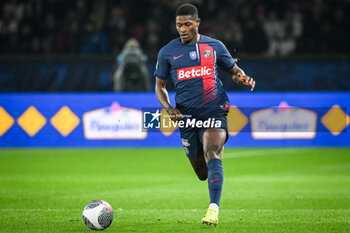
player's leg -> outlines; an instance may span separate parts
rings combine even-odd
[[[186,154],[189,159],[192,166],[198,178],[203,181],[207,179],[208,173],[208,171],[203,151],[203,147],[199,137],[198,129],[189,127],[187,128],[180,128],[180,132],[182,141]]]
[[[193,158],[191,158],[189,159],[192,166],[196,174],[201,181],[205,181],[207,179],[208,175],[208,170],[206,162],[204,156],[204,154],[201,154],[200,156]]]
[[[205,158],[207,163],[208,171],[208,184],[210,196],[210,202],[219,205],[220,203],[221,193],[223,182],[223,173],[222,156],[222,152],[223,146],[226,140],[226,134],[227,134],[225,129],[217,128],[212,128],[206,130],[203,134],[203,147]]]
[[[202,220],[203,223],[210,225],[217,225],[218,221],[218,217],[220,201],[223,183],[223,175],[222,154],[223,146],[226,141],[227,137],[227,133],[225,129],[219,128],[212,128],[205,130],[202,137],[204,154],[208,169],[208,186],[210,197],[210,204],[206,216]]]
[[[199,180],[204,181],[207,179],[208,175],[208,170],[203,150],[203,146],[199,138],[198,132],[193,133],[193,138],[191,138],[191,144],[186,148],[185,146],[185,150],[188,151],[187,155],[194,170]]]
[[[205,155],[205,159],[207,163],[211,160],[216,159],[221,160],[222,158],[222,150],[227,138],[227,132],[225,129],[221,128],[210,128],[204,131],[203,136],[202,136],[204,155]]]

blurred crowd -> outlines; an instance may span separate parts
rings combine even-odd
[[[272,57],[299,54],[350,54],[350,17],[346,16],[350,13],[350,1],[332,0],[197,0],[190,1],[170,0],[26,0],[6,0],[0,2],[0,54],[119,54],[127,40],[132,37],[138,40],[150,60],[154,61],[160,48],[177,36],[175,25],[175,12],[177,7],[184,2],[191,2],[198,7],[201,20],[200,33],[222,40],[232,54],[258,54]]]

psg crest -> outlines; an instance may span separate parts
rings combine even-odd
[[[189,54],[191,59],[194,60],[197,58],[196,51],[191,51]]]
[[[211,54],[210,50],[205,50],[203,53],[204,57],[208,58],[211,57]]]

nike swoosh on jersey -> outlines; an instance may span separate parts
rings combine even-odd
[[[175,60],[183,56],[183,53],[182,55],[176,56],[173,57],[174,61]]]

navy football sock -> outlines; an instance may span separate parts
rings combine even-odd
[[[223,168],[222,161],[218,159],[212,159],[207,163],[208,171],[208,184],[210,199],[210,203],[216,203],[219,207],[223,183]]]

